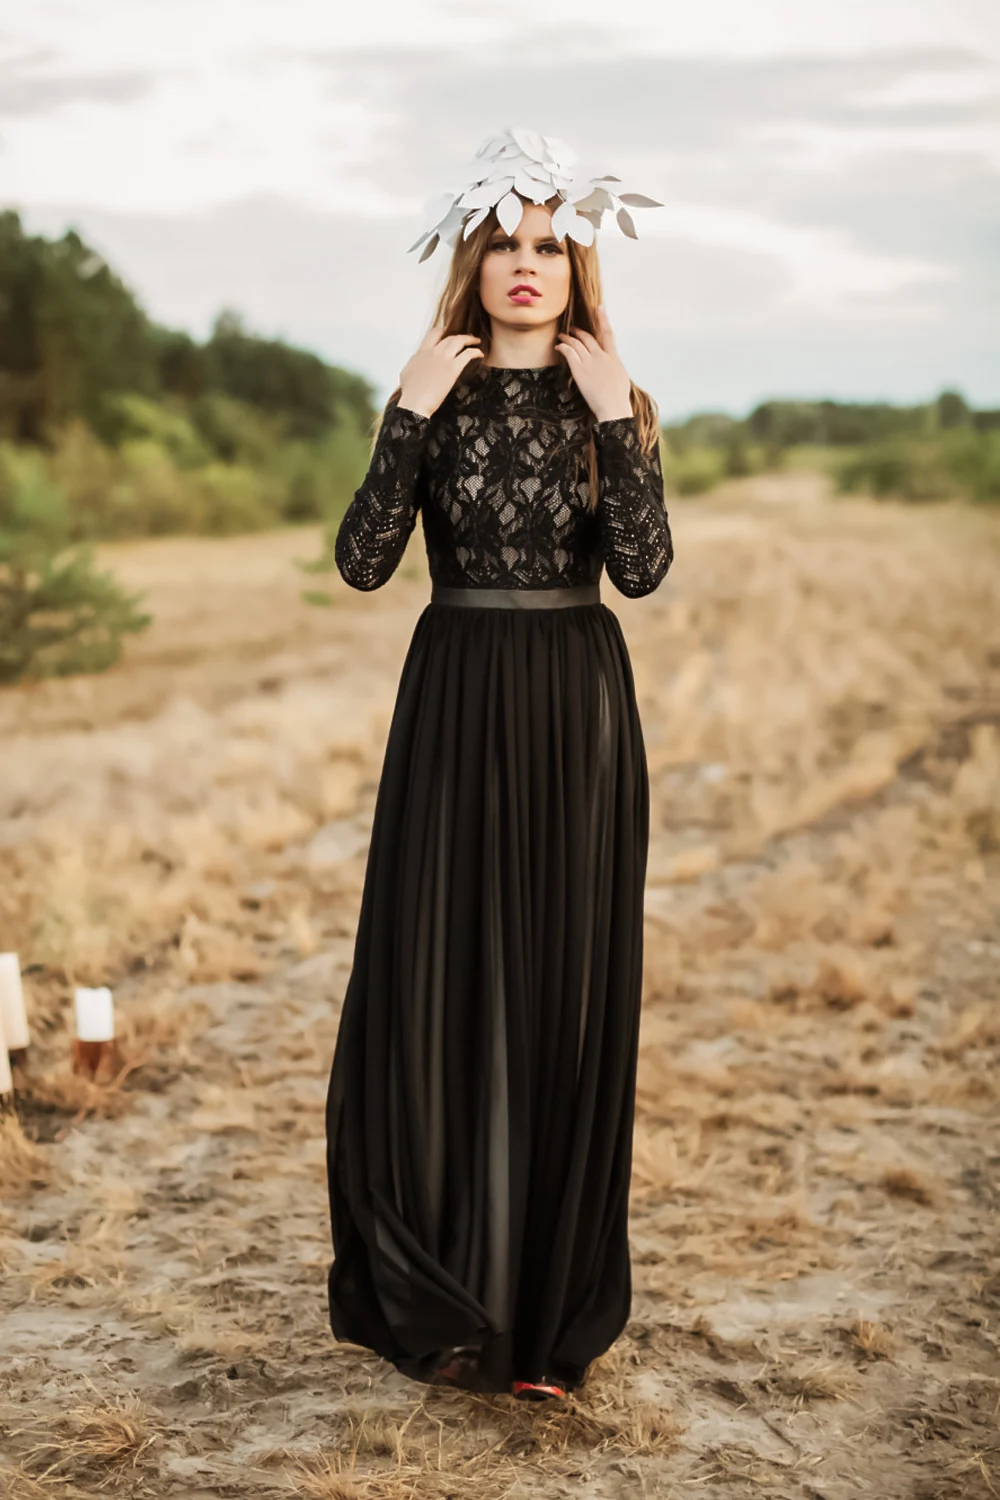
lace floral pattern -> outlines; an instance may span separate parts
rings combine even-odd
[[[632,416],[593,424],[598,464],[598,507],[591,511],[587,452],[589,411],[567,368],[560,365],[508,370],[473,362],[430,419],[392,402],[387,410],[365,479],[344,515],[335,540],[335,561],[344,579],[355,588],[371,590],[387,582],[399,564],[420,510],[431,579],[446,586],[520,589],[570,587],[598,581],[603,568],[619,592],[634,598],[654,591],[674,558],[658,449],[648,456],[640,448],[637,420]]]

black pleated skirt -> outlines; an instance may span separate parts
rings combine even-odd
[[[328,1281],[330,1323],[337,1338],[371,1348],[413,1379],[436,1383],[447,1365],[473,1390],[508,1391],[513,1379],[580,1384],[589,1363],[615,1341],[630,1315],[631,1283],[627,1220],[642,972],[642,911],[649,826],[647,766],[629,655],[618,618],[602,601],[561,608],[473,608],[430,602],[418,618],[402,670],[378,788],[354,954],[330,1076],[326,1115],[327,1163],[334,1255]]]

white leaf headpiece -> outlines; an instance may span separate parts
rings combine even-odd
[[[441,240],[454,247],[464,223],[463,238],[468,238],[495,206],[497,218],[505,233],[514,234],[523,214],[522,198],[541,205],[557,194],[564,200],[552,215],[551,230],[560,242],[566,234],[583,245],[592,244],[605,209],[613,209],[619,226],[626,236],[638,239],[628,207],[664,206],[656,200],[637,193],[615,193],[601,184],[621,181],[613,175],[586,178],[574,176],[573,169],[578,157],[562,140],[521,128],[507,128],[501,134],[487,138],[475,153],[473,182],[463,187],[453,187],[427,205],[429,226],[408,250],[414,250],[427,241],[419,262],[429,258]]]

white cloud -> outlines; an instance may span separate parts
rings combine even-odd
[[[286,60],[272,65],[263,77],[250,69],[198,70],[190,74],[163,76],[144,96],[123,106],[86,100],[68,102],[51,113],[30,115],[8,123],[0,163],[0,190],[6,200],[26,204],[68,200],[121,211],[186,212],[280,187],[287,196],[330,208],[350,202],[362,215],[398,212],[398,205],[365,181],[364,163],[378,115],[363,104],[333,100],[314,69]]]
[[[929,156],[969,156],[982,158],[984,165],[1000,172],[1000,125],[939,124],[895,126],[867,125],[822,125],[807,121],[793,122],[782,121],[756,126],[748,134],[748,140],[768,149],[771,163],[807,172],[838,172],[895,152]]]
[[[883,255],[861,249],[847,231],[790,225],[748,212],[708,205],[672,203],[647,215],[644,237],[680,236],[702,245],[776,259],[785,274],[786,288],[773,294],[774,309],[809,311],[824,317],[853,318],[867,321],[885,317],[885,302],[912,288],[955,279],[955,269],[917,258]],[[893,317],[925,319],[929,314],[922,301],[909,308],[894,305]]]
[[[876,108],[896,109],[902,107],[913,107],[970,103],[983,100],[995,100],[1000,93],[1000,69],[984,66],[970,66],[960,71],[953,67],[946,70],[924,70],[916,71],[876,88],[861,90],[849,98],[851,103]]]
[[[508,121],[505,101],[542,98],[557,68],[572,108],[575,64],[602,81],[584,118],[598,150],[606,124],[620,143],[607,167],[667,205],[636,214],[639,247],[602,231],[602,262],[638,337],[650,334],[648,386],[677,380],[663,328],[682,329],[696,350],[707,335],[742,348],[749,394],[782,327],[782,360],[802,349],[802,371],[816,380],[814,349],[828,336],[845,372],[856,358],[859,380],[897,360],[901,388],[913,377],[905,338],[933,364],[935,351],[949,350],[951,379],[960,378],[960,345],[977,373],[987,367],[995,326],[984,246],[990,232],[990,188],[1000,167],[1000,121],[990,103],[1000,97],[1000,6],[993,0],[852,0],[819,7],[791,0],[700,0],[696,6],[659,8],[644,0],[502,0],[390,0],[354,7],[316,0],[44,0],[13,13],[0,40],[0,73],[18,86],[0,99],[0,199],[50,234],[72,222],[107,245],[153,315],[197,328],[217,307],[234,300],[261,329],[279,324],[338,359],[349,337],[354,363],[391,385],[401,324],[443,271],[401,253],[419,233],[424,203],[442,188],[477,137]],[[939,189],[955,161],[962,165],[948,203],[955,220],[921,242],[920,170],[931,163]],[[897,230],[879,210],[905,172],[907,227]],[[352,287],[350,308],[328,295],[333,262]],[[338,72],[352,49],[365,54],[364,78]],[[654,90],[660,75],[678,84],[661,112]],[[654,92],[629,93],[635,61]],[[422,164],[393,174],[388,149]],[[412,130],[423,99],[428,112],[426,139]],[[546,27],[536,55],[531,30]],[[928,189],[927,224],[936,212]]]

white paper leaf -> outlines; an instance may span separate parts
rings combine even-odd
[[[522,201],[511,191],[500,200],[496,207],[498,221],[507,234],[513,234],[520,223],[523,211]]]
[[[587,196],[593,191],[593,185],[590,179],[580,176],[572,176],[564,180],[564,191],[568,201],[574,202]]]
[[[477,209],[481,207],[493,207],[514,185],[515,177],[507,175],[493,181],[487,180],[463,194],[460,202],[464,209]]]
[[[456,203],[436,228],[441,238],[446,239],[450,236],[455,235],[461,226],[467,210]]]
[[[593,244],[595,236],[595,228],[587,219],[577,214],[574,208],[573,219],[567,226],[567,234],[579,243],[589,245]]]
[[[454,201],[457,194],[450,191],[441,194],[435,198],[426,202],[424,223],[432,229],[444,217]]]
[[[488,215],[490,211],[490,206],[484,206],[471,215],[465,227],[463,237],[465,240],[475,231]]]
[[[586,209],[594,209],[602,211],[612,206],[610,196],[604,188],[595,188],[592,192],[579,198],[571,199],[578,212],[582,212]]]
[[[570,203],[564,201],[553,213],[551,221],[551,229],[554,236],[560,240],[564,237],[568,226],[576,217],[575,207]]]
[[[592,245],[604,213],[611,209],[623,234],[637,240],[633,219],[626,207],[663,207],[660,201],[639,193],[616,194],[600,184],[618,184],[623,180],[612,174],[591,177],[592,162],[579,165],[577,154],[559,137],[544,135],[524,127],[508,127],[482,141],[475,153],[471,185],[452,187],[426,205],[425,229],[409,250],[423,249],[419,260],[424,261],[442,241],[456,246],[460,237],[469,238],[493,209],[506,234],[512,234],[521,222],[525,201],[541,205],[555,198],[561,199],[552,217],[552,233],[561,241],[567,234],[580,244]]]
[[[573,166],[577,160],[576,154],[570,146],[560,138],[548,135],[543,138],[545,149],[545,154],[555,162],[561,170]]]
[[[539,160],[546,155],[546,147],[543,138],[534,132],[523,128],[512,128],[511,134],[518,147],[530,158]]]
[[[623,207],[619,207],[616,215],[617,221],[624,234],[634,239],[638,239],[633,220],[627,209]]]
[[[500,149],[507,141],[506,134],[490,137],[480,145],[475,154],[474,161],[487,156]]]
[[[528,198],[535,204],[544,204],[553,194],[553,189],[550,183],[543,183],[529,176],[524,172],[520,172],[515,175],[513,186],[522,196]]]

